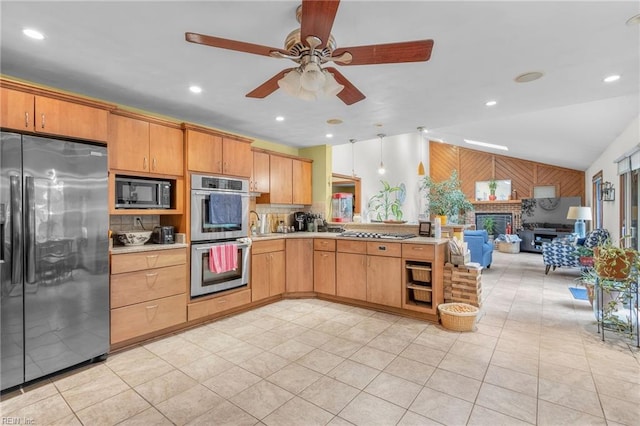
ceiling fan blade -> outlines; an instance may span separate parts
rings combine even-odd
[[[339,63],[339,65],[363,65],[374,64],[397,63],[426,61],[430,59],[432,49],[434,44],[433,40],[420,40],[414,41],[384,44],[338,48],[333,52],[332,56],[338,56],[345,53],[351,53],[352,57],[351,62]]]
[[[289,56],[289,52],[282,49],[227,39],[211,36],[188,32],[184,34],[186,41],[199,44],[236,51],[249,53],[266,56],[270,56],[271,52],[276,51]]]
[[[250,92],[245,95],[246,97],[259,98],[264,98],[279,89],[277,82],[284,77],[284,75],[294,69],[293,68],[283,70]]]
[[[329,37],[337,11],[339,4],[339,0],[329,0],[325,1],[313,0],[302,0],[301,30],[301,40],[305,40],[310,36],[314,36],[320,39],[322,43],[317,47],[321,49],[325,47]]]
[[[345,87],[336,95],[347,105],[351,105],[362,100],[367,97],[361,92],[334,67],[326,67],[324,69],[333,74],[336,81]]]

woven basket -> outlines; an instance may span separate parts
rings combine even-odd
[[[412,290],[413,294],[413,298],[417,301],[430,303],[432,300],[432,292],[430,288],[428,289],[423,289],[416,285],[410,285],[406,287],[411,290]]]
[[[498,251],[505,253],[519,253],[520,251],[520,243],[518,242],[499,242],[497,243],[498,247]]]
[[[443,327],[449,330],[456,331],[473,331],[476,318],[478,311],[477,307],[464,303],[447,303],[438,305],[438,311],[440,315],[440,319]],[[455,312],[454,310],[456,307],[464,309],[466,312]]]

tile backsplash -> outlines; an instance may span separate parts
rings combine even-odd
[[[124,231],[139,231],[143,230],[152,231],[154,227],[160,225],[160,215],[110,215],[110,228],[113,232]],[[142,220],[142,226],[134,220],[138,217]]]

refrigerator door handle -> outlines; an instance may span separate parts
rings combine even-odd
[[[31,176],[26,176],[25,179],[25,240],[26,262],[26,282],[30,284],[35,283],[36,279],[35,252],[35,193],[34,178]]]
[[[22,246],[22,211],[21,194],[20,177],[11,175],[10,178],[10,205],[11,227],[11,280],[12,284],[22,284],[23,255]]]

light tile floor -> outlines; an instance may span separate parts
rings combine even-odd
[[[495,252],[493,268],[483,271],[484,311],[475,333],[449,332],[436,325],[374,311],[312,299],[282,301],[110,355],[106,362],[84,367],[3,396],[0,409],[4,425],[9,421],[42,425],[178,424],[207,425],[432,425],[493,425],[640,424],[640,354],[631,341],[608,332],[606,343],[598,336],[589,302],[572,299],[567,288],[578,272],[560,269],[545,276],[540,255],[523,253],[517,255]]]

